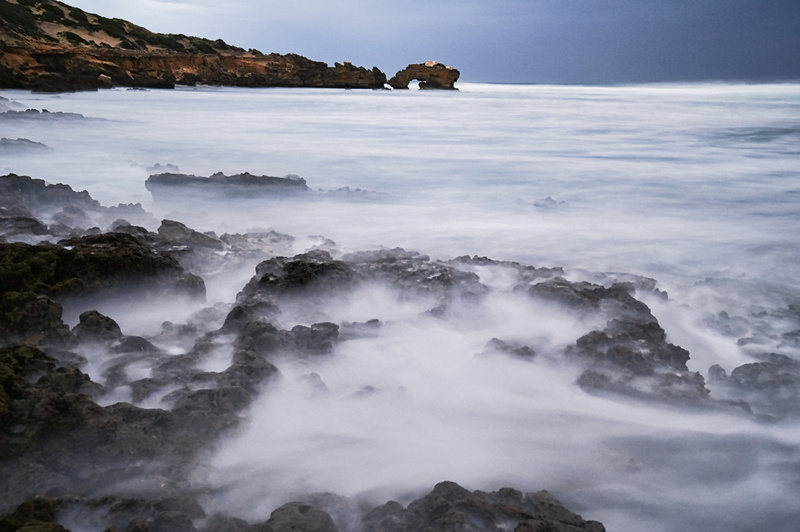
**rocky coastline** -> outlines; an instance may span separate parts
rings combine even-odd
[[[219,235],[199,232],[176,220],[156,220],[138,204],[107,207],[66,185],[11,174],[0,177],[0,292],[2,308],[0,324],[0,472],[5,480],[0,521],[5,530],[17,530],[34,522],[62,531],[91,517],[109,530],[348,530],[352,531],[501,530],[511,522],[517,531],[604,530],[602,525],[571,513],[547,492],[524,493],[509,487],[496,492],[471,492],[449,481],[406,506],[394,501],[372,507],[334,494],[308,493],[278,508],[265,523],[249,523],[235,515],[206,514],[202,502],[210,489],[187,480],[223,435],[240,425],[254,399],[283,378],[281,368],[284,360],[335,357],[339,344],[381,332],[382,322],[376,319],[360,323],[319,321],[314,318],[325,301],[353,293],[360,287],[378,282],[402,293],[430,298],[429,320],[447,319],[459,304],[479,304],[493,291],[475,272],[487,268],[516,278],[514,292],[533,301],[556,305],[603,325],[582,336],[556,357],[581,369],[575,384],[590,394],[658,403],[675,408],[726,412],[766,423],[796,415],[800,393],[800,362],[776,353],[727,373],[716,366],[705,376],[687,369],[690,352],[667,341],[665,332],[640,296],[667,298],[652,279],[626,274],[595,274],[594,281],[568,281],[560,267],[540,267],[468,255],[445,261],[400,248],[341,253],[331,241],[298,254],[287,254],[295,238],[275,232]],[[87,306],[99,298],[203,301],[206,292],[203,277],[258,257],[255,273],[230,304],[209,306],[184,323],[164,322],[159,333],[146,337],[126,334],[113,318]],[[489,338],[480,357],[509,357],[526,362],[554,356],[507,338]],[[229,345],[233,353],[229,367],[214,372],[201,367],[222,345]],[[83,371],[97,357],[111,362],[99,383]],[[100,407],[96,400],[122,387],[130,390],[130,399]],[[63,322],[63,307],[83,304],[78,323],[71,328]],[[725,399],[710,397],[706,377],[729,391]],[[130,369],[145,362],[152,370],[149,376],[136,379]],[[183,346],[181,355],[157,347],[166,344]],[[290,314],[311,325],[284,325]],[[315,388],[326,386],[316,375],[308,375]]]
[[[406,88],[412,79],[420,80],[422,88],[452,89],[459,76],[458,70],[432,61],[408,66],[387,82],[387,76],[377,67],[367,68],[345,61],[331,65],[295,54],[265,54],[255,49],[245,50],[222,41],[172,34],[158,34],[121,19],[111,19],[89,13],[55,0],[0,3],[0,88],[7,88],[54,92],[97,89],[118,86],[149,88],[173,88],[177,85],[207,85],[249,87],[300,87],[362,89]]]
[[[442,482],[406,507],[394,501],[364,509],[363,504],[329,493],[309,493],[276,509],[265,523],[249,523],[234,515],[206,514],[201,502],[209,489],[186,480],[221,436],[239,426],[254,398],[281,379],[280,357],[333,357],[339,343],[371,333],[382,326],[378,320],[362,323],[319,323],[282,328],[273,323],[286,304],[311,309],[318,300],[349,292],[365,282],[384,282],[411,293],[433,294],[440,303],[429,311],[433,319],[448,312],[448,304],[458,298],[481,299],[488,289],[463,265],[491,263],[517,272],[522,283],[554,281],[561,270],[498,263],[475,257],[443,262],[403,249],[358,252],[334,258],[330,252],[319,248],[295,256],[283,256],[294,238],[276,233],[216,235],[197,232],[175,220],[162,220],[156,232],[135,224],[151,225],[156,221],[138,205],[102,206],[87,193],[24,176],[0,175],[0,298],[0,450],[0,473],[5,480],[1,495],[0,526],[4,530],[82,528],[88,519],[105,530],[347,531],[499,530],[512,521],[518,530],[604,530],[602,525],[568,511],[548,492],[524,493],[509,487],[496,492],[469,491],[452,482]],[[118,301],[171,298],[203,301],[206,289],[201,274],[257,255],[264,258],[230,307],[210,306],[186,323],[164,323],[157,337],[127,336],[113,318],[90,308],[80,313],[79,323],[71,328],[62,321],[63,305],[106,298]],[[220,372],[199,369],[221,342],[231,342],[233,354],[230,366]],[[101,383],[93,381],[81,368],[92,365],[92,357],[114,360]],[[100,406],[95,400],[118,387],[131,387],[131,400]],[[507,356],[534,356],[533,351],[512,347],[495,338],[486,349]],[[127,370],[144,360],[154,368],[150,377],[132,380]],[[187,346],[184,355],[170,354],[156,346],[166,341]],[[177,384],[160,408],[142,406]],[[625,291],[606,296],[629,301]],[[606,294],[586,298],[588,307]]]

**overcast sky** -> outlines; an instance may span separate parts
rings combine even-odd
[[[366,67],[376,66],[390,76],[408,64],[434,59],[460,69],[462,81],[557,83],[609,83],[706,80],[800,80],[800,0],[290,0],[70,0],[66,3],[103,16],[123,18],[157,32],[184,34],[223,40],[231,44],[264,52],[295,53],[329,63],[347,61]]]

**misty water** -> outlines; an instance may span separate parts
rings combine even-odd
[[[689,369],[704,374],[716,363],[728,372],[769,352],[800,358],[800,344],[789,334],[800,327],[800,84],[689,84],[604,87],[459,84],[459,92],[185,88],[169,91],[111,90],[55,95],[3,90],[0,95],[32,108],[83,114],[88,120],[3,120],[1,136],[42,142],[51,149],[32,155],[3,155],[0,169],[86,190],[104,205],[139,202],[154,215],[153,231],[163,217],[218,234],[270,229],[296,237],[288,254],[300,253],[328,238],[335,255],[360,250],[401,247],[441,259],[476,255],[541,267],[563,267],[568,280],[598,280],[598,273],[634,274],[654,279],[668,299],[640,294],[667,333],[667,340],[690,351]],[[478,305],[465,304],[443,320],[424,317],[434,303],[374,285],[316,308],[315,321],[385,323],[376,334],[341,342],[330,357],[278,362],[284,378],[265,389],[248,412],[245,427],[225,439],[190,481],[217,488],[218,495],[204,504],[257,520],[297,493],[327,491],[380,503],[393,498],[405,503],[446,479],[470,489],[547,489],[584,518],[602,521],[609,530],[788,530],[800,517],[800,425],[796,414],[771,423],[734,412],[691,409],[583,392],[575,383],[581,370],[562,362],[559,354],[579,337],[603,324],[518,296],[502,268],[473,267],[492,293]],[[143,184],[155,163],[177,165],[182,173],[208,176],[215,172],[303,176],[311,188],[374,191],[360,199],[255,199],[155,202]],[[206,272],[207,303],[118,308],[98,301],[97,308],[116,320],[126,334],[154,335],[165,320],[179,322],[206,305],[230,305],[254,271],[256,261],[230,271]],[[480,355],[495,336],[535,347],[534,362]],[[314,394],[306,375],[318,374],[330,393]],[[307,315],[286,312],[281,327],[304,323]],[[230,353],[222,349],[210,367],[224,368]],[[88,374],[102,383],[102,366],[89,364]],[[130,399],[122,389],[106,402]],[[73,326],[82,308],[64,317]],[[710,382],[711,397],[725,398]]]

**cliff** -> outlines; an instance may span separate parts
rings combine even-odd
[[[138,87],[168,88],[178,84],[193,85],[200,84],[255,87],[384,88],[386,75],[376,67],[368,69],[345,62],[332,66],[294,54],[264,54],[254,49],[246,50],[228,44],[221,40],[212,40],[178,34],[158,34],[121,19],[111,19],[89,13],[55,0],[0,0],[0,88],[16,88],[47,91],[85,90],[122,85]]]

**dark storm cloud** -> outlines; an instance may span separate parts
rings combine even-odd
[[[233,0],[224,4],[203,0],[73,0],[73,4],[92,12],[128,19],[157,31],[200,35],[267,52],[293,52],[330,63],[347,60],[367,66],[378,66],[390,74],[409,63],[434,59],[460,68],[463,80],[480,81],[590,83],[707,80],[800,80],[800,2],[793,0],[499,0],[492,1],[412,0],[402,3],[379,0],[328,1],[312,0],[292,2],[269,0],[253,1]]]

